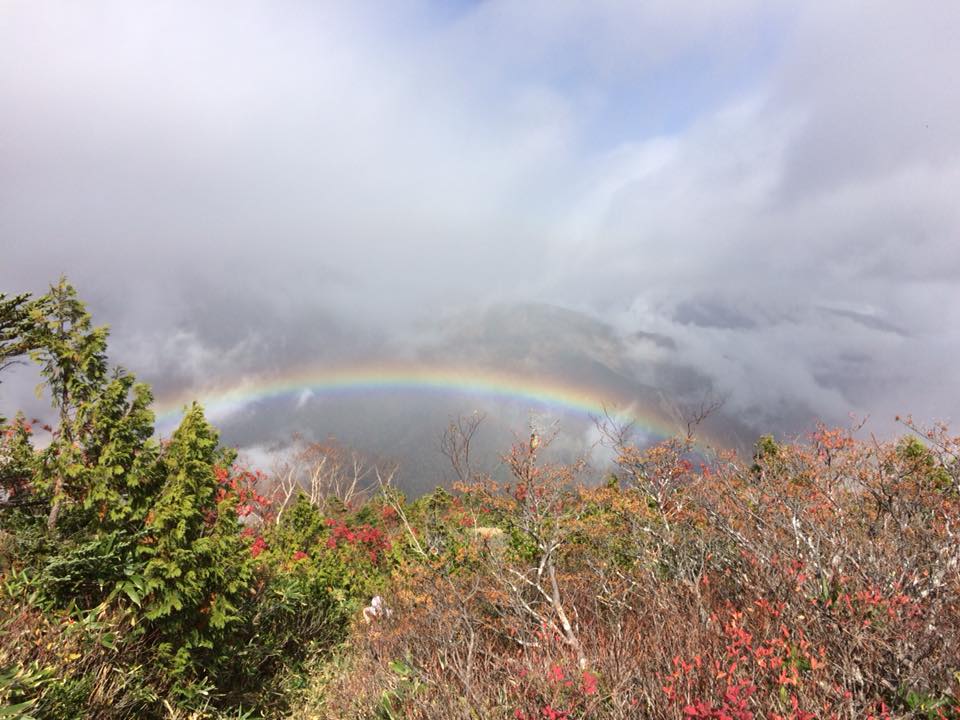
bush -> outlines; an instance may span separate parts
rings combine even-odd
[[[170,441],[154,442],[149,389],[106,362],[106,328],[95,328],[72,288],[63,280],[42,298],[5,300],[1,360],[31,351],[40,364],[60,421],[35,448],[35,422],[0,420],[0,715],[42,718],[363,718],[662,719],[960,718],[960,441],[943,425],[923,429],[906,419],[909,436],[887,443],[859,442],[845,430],[820,427],[803,443],[782,443],[764,435],[747,461],[727,452],[710,459],[698,455],[691,436],[639,448],[612,431],[617,471],[598,487],[580,485],[582,466],[543,463],[544,440],[535,435],[502,458],[513,478],[503,487],[470,467],[468,444],[481,419],[451,424],[442,444],[462,484],[410,502],[385,483],[376,494],[363,480],[377,469],[334,443],[302,445],[276,478],[238,467],[197,404],[190,407]]]
[[[540,465],[531,451],[518,446],[507,459],[516,477],[512,486],[472,485],[461,496],[421,501],[414,534],[437,539],[389,587],[394,618],[356,631],[336,673],[318,669],[314,696],[303,705],[318,717],[689,718],[960,717],[960,549],[956,535],[960,512],[955,480],[960,441],[940,429],[922,443],[910,438],[884,444],[858,442],[847,432],[820,427],[806,443],[778,444],[763,438],[749,464],[730,454],[700,465],[687,441],[672,441],[650,449],[620,446],[618,482],[593,489],[571,485],[569,470]],[[496,520],[512,537],[508,551],[500,551],[479,533],[461,533],[465,516]]]

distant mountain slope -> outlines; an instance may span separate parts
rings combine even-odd
[[[656,418],[656,428],[683,432],[685,416],[717,398],[711,379],[681,361],[674,339],[639,329],[627,336],[611,326],[579,312],[543,304],[503,305],[456,313],[423,328],[403,351],[425,365],[467,367],[504,372],[595,389],[599,397],[615,398],[611,412],[633,407],[641,418]],[[451,418],[480,410],[488,416],[475,446],[480,467],[495,471],[500,453],[527,431],[528,423],[559,427],[555,450],[564,459],[584,451],[599,438],[591,417],[529,398],[493,397],[455,391],[420,392],[415,389],[390,387],[326,396],[322,393],[260,401],[220,421],[226,441],[245,447],[265,448],[282,444],[294,431],[319,439],[333,436],[350,445],[400,461],[403,486],[416,493],[446,480],[446,462],[438,450],[439,436]],[[747,448],[761,431],[721,408],[704,421],[701,431],[710,442],[727,447]],[[638,422],[638,431],[644,434],[644,422]]]

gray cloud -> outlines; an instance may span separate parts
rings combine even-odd
[[[31,2],[5,2],[0,18],[0,288],[36,290],[66,271],[114,333],[114,353],[165,392],[306,363],[449,349],[476,308],[533,301],[568,308],[615,328],[586,334],[622,354],[602,362],[640,382],[709,387],[751,426],[799,429],[815,415],[841,421],[848,412],[872,413],[883,430],[896,411],[948,418],[960,409],[960,287],[960,86],[949,78],[960,62],[960,9],[942,1],[784,5],[738,0],[706,8],[697,2],[407,4],[322,6],[304,2]],[[528,338],[512,339],[510,362],[548,340],[552,321],[539,314]],[[27,397],[6,381],[3,408]],[[494,322],[487,344],[507,351]],[[255,444],[256,422],[237,436]]]

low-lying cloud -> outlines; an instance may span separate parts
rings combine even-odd
[[[628,359],[643,361],[656,346],[676,369],[703,379],[752,425],[798,426],[814,415],[841,421],[848,412],[873,415],[882,430],[897,411],[947,419],[960,409],[960,203],[960,88],[948,71],[960,65],[960,7],[939,1],[794,5],[738,1],[706,9],[702,3],[428,2],[326,6],[303,2],[30,2],[6,2],[0,21],[0,288],[36,291],[65,271],[113,332],[114,355],[166,392],[294,366],[421,351],[424,342],[479,306],[533,302],[570,308],[615,328]],[[4,410],[27,401],[27,390],[7,381],[0,388]]]

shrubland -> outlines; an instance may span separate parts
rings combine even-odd
[[[72,287],[63,280],[41,298],[0,297],[0,367],[26,357],[38,363],[58,419],[45,427],[20,415],[0,422],[0,717],[69,718],[509,718],[514,720],[594,718],[747,719],[960,718],[960,440],[945,426],[922,427],[904,418],[904,436],[886,442],[825,426],[792,443],[763,436],[750,457],[700,450],[691,431],[651,447],[635,445],[623,427],[604,426],[616,462],[604,482],[585,483],[584,463],[552,464],[548,437],[531,436],[503,452],[510,479],[499,483],[471,466],[469,445],[480,418],[452,422],[440,444],[460,482],[411,501],[392,486],[392,471],[338,445],[297,440],[285,462],[266,474],[242,466],[195,404],[169,439],[155,437],[149,388],[107,361],[107,330],[95,327]]]

